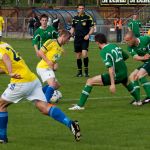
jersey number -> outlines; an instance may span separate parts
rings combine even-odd
[[[122,56],[122,52],[118,50],[120,49],[117,47],[114,49],[112,49],[112,53],[114,54],[116,58],[115,62],[118,62],[123,59]]]
[[[13,54],[15,62],[16,61],[22,60],[21,59],[15,51],[9,47],[6,47],[6,48],[8,51],[11,50]]]

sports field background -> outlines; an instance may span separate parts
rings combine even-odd
[[[76,103],[80,96],[82,89],[85,84],[86,79],[85,77],[79,78],[75,77],[76,71],[76,64],[73,49],[73,43],[70,43],[65,46],[66,51],[63,58],[59,62],[59,68],[56,75],[62,85],[60,89],[63,95],[63,99],[57,104],[68,116],[79,121],[81,128],[82,138],[80,142],[75,142],[72,133],[64,126],[50,118],[42,115],[35,109],[34,104],[24,101],[18,104],[9,106],[9,116],[8,133],[9,143],[5,145],[0,145],[0,150],[150,150],[150,104],[139,107],[132,106],[129,104],[132,99],[126,90],[122,85],[117,85],[117,89],[116,94],[113,95],[109,93],[109,87],[94,87],[86,106],[86,110],[77,112],[73,111],[69,111],[68,108],[72,104]],[[31,70],[35,72],[36,65],[39,60],[35,55],[35,53],[31,44],[31,40],[5,39],[5,41],[11,44],[20,54],[29,66]],[[90,46],[89,56],[90,60],[90,77],[107,71],[99,56],[99,51],[97,47],[93,42]],[[0,79],[0,93],[3,92],[9,82],[9,78],[1,74]],[[135,63],[131,58],[126,62],[130,72],[141,63]],[[126,50],[126,45],[119,45],[125,50]],[[143,99],[145,93],[142,90]]]

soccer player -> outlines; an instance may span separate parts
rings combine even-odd
[[[74,17],[72,23],[72,27],[70,31],[72,35],[75,33],[74,46],[74,50],[76,54],[76,59],[78,70],[76,77],[82,77],[82,59],[83,57],[85,77],[89,77],[88,66],[89,60],[88,55],[89,39],[90,35],[94,32],[94,25],[92,17],[86,14],[85,13],[85,6],[83,4],[79,4],[77,7],[78,14],[75,16]]]
[[[45,14],[42,14],[40,17],[40,21],[41,25],[36,31],[33,38],[32,42],[34,46],[34,48],[36,52],[37,56],[39,56],[38,52],[39,52],[40,49],[43,45],[48,39],[56,39],[58,37],[58,33],[53,26],[47,26],[48,18],[49,17]]]
[[[138,61],[142,61],[143,63],[142,65],[137,68],[131,73],[129,77],[130,81],[134,83],[136,87],[141,88],[139,86],[139,82],[140,82],[145,91],[147,96],[143,102],[143,103],[148,102],[150,102],[150,80],[149,82],[146,78],[147,75],[150,75],[150,52],[148,48],[148,46],[150,43],[150,36],[141,36],[138,38],[135,37],[133,33],[134,32],[128,32],[125,36],[125,40],[128,45],[128,50],[131,55],[132,56],[134,60]],[[140,93],[140,89],[139,90],[139,95]]]
[[[4,19],[3,19],[1,11],[0,12],[0,42],[2,37],[2,32],[4,29]]]
[[[116,89],[116,88],[115,84],[122,83],[127,89],[131,94],[137,101],[135,104],[137,106],[142,104],[140,100],[139,102],[140,98],[136,93],[136,89],[133,85],[132,83],[128,83],[128,76],[127,69],[124,59],[125,61],[128,57],[128,55],[122,51],[122,49],[115,44],[113,44],[107,43],[107,40],[104,34],[100,33],[95,36],[95,41],[98,46],[99,46],[100,50],[100,56],[101,56],[103,61],[108,69],[108,73],[104,73],[93,77],[88,79],[84,88],[82,91],[80,98],[80,100],[77,105],[74,106],[69,108],[69,110],[83,110],[88,97],[90,94],[93,87],[94,86],[105,86],[110,85],[109,90],[111,91],[109,92],[115,93]]]
[[[128,24],[128,30],[133,32],[134,36],[136,37],[140,37],[140,30],[141,26],[142,26],[140,21],[137,19],[138,17],[135,13],[133,16],[133,19],[130,20]]]
[[[54,67],[57,62],[60,58],[64,52],[63,48],[61,47],[69,41],[71,35],[69,31],[65,30],[62,30],[60,33],[60,35],[57,40],[52,40],[50,39],[45,42],[39,51],[39,56],[43,59],[38,63],[37,68],[37,72],[38,74],[41,78],[44,84],[45,82],[49,85],[45,85],[47,86],[43,87],[43,91],[45,94],[48,103],[50,100],[54,92],[54,90],[58,88],[59,86],[59,84],[55,76],[54,69]]]
[[[9,75],[11,79],[10,83],[0,98],[0,143],[7,143],[8,141],[7,137],[7,133],[8,115],[7,108],[10,104],[17,103],[22,99],[25,98],[32,102],[34,102],[35,106],[39,109],[40,112],[51,117],[57,121],[63,124],[71,130],[75,137],[76,141],[80,141],[80,129],[78,123],[78,121],[73,121],[66,116],[61,110],[53,105],[46,102],[46,99],[44,94],[42,90],[42,86],[39,80],[34,73],[32,73],[23,60],[9,44],[2,42],[0,42],[0,70],[1,74],[3,72]]]

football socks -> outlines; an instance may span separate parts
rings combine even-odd
[[[61,123],[70,128],[71,126],[72,121],[58,108],[54,106],[53,106],[51,107],[50,108],[48,114],[50,116],[54,119]]]
[[[81,94],[79,103],[77,105],[81,107],[83,107],[85,104],[90,93],[92,89],[92,86],[86,85],[85,86]]]
[[[8,112],[0,112],[0,139],[6,141],[7,139],[7,130],[8,116]]]
[[[136,80],[137,81],[130,82],[127,86],[127,88],[130,93],[134,98],[137,102],[138,101],[140,100],[140,87],[138,81]]]
[[[145,78],[147,77],[143,77],[139,79],[139,80],[141,84],[144,89],[144,90],[146,93],[148,98],[150,98],[150,82]]]
[[[53,88],[55,87],[49,86],[48,86],[45,93],[46,98],[47,102],[50,102],[50,100],[53,94],[55,89]]]

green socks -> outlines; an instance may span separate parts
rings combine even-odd
[[[127,88],[130,93],[134,98],[137,102],[138,101],[140,100],[140,87],[138,81],[136,80],[137,81],[130,82],[127,86]]]
[[[150,98],[150,82],[145,78],[147,77],[143,77],[139,79],[140,82],[146,93],[148,98]]]
[[[88,85],[85,85],[85,86],[81,94],[79,103],[77,105],[81,107],[83,107],[84,106],[91,91],[93,87]]]

